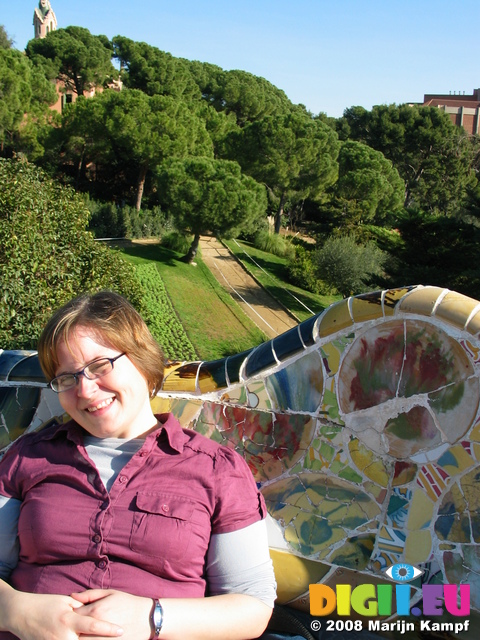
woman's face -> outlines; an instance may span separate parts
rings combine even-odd
[[[74,420],[90,434],[99,438],[114,437],[131,439],[142,435],[156,425],[156,420],[151,409],[147,382],[144,377],[126,355],[117,359],[112,370],[100,378],[90,380],[81,374],[75,386],[59,394],[59,400],[63,408],[69,415]],[[76,373],[98,358],[114,358],[120,355],[121,351],[98,342],[99,339],[91,329],[79,327],[71,334],[68,345],[62,340],[57,347],[57,356],[59,364],[55,374]]]

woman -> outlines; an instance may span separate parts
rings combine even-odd
[[[275,596],[275,583],[266,539],[264,502],[242,457],[191,430],[183,430],[171,414],[154,415],[149,402],[163,380],[163,355],[141,317],[124,298],[108,291],[75,299],[56,312],[43,330],[38,349],[40,363],[70,420],[16,440],[0,463],[0,577],[0,637],[27,640],[122,637],[126,640],[168,639],[246,639],[259,637],[269,621]]]

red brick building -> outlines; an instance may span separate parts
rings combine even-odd
[[[453,123],[458,126],[462,126],[470,134],[480,134],[480,89],[475,89],[472,95],[458,94],[450,92],[448,95],[434,94],[425,94],[423,106],[433,106],[444,110],[450,117]]]

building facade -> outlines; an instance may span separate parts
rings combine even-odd
[[[472,95],[468,95],[457,93],[445,95],[439,94],[425,94],[424,99],[423,106],[433,106],[442,109],[447,113],[454,124],[458,126],[462,126],[469,134],[476,135],[480,134],[480,89],[475,89]]]

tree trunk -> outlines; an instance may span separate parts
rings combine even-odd
[[[190,264],[194,261],[195,256],[196,256],[199,244],[200,237],[200,233],[196,233],[194,237],[194,239],[187,253],[181,260],[187,263]]]
[[[284,214],[285,195],[286,194],[282,193],[280,200],[279,206],[275,216],[274,232],[279,235],[281,227],[283,212]]]
[[[139,211],[141,208],[142,199],[143,195],[146,176],[148,169],[148,163],[146,162],[141,166],[137,182],[137,190],[136,203],[135,205],[136,211]]]

